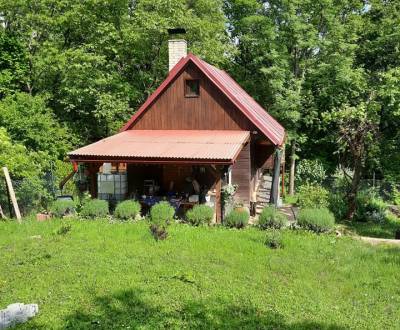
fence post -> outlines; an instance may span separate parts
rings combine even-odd
[[[17,201],[14,190],[12,184],[11,180],[7,167],[2,167],[5,177],[9,194],[10,195],[14,210],[16,217],[18,222],[21,223],[21,216]]]

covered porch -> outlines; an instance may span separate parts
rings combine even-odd
[[[88,180],[87,186],[92,196],[97,198],[118,201],[125,199],[134,199],[139,200],[145,210],[160,200],[167,200],[181,213],[199,202],[207,204],[215,209],[215,219],[217,223],[221,222],[222,214],[221,189],[224,183],[230,183],[230,168],[235,162],[243,147],[249,143],[250,133],[246,131],[146,130],[128,130],[79,149],[69,153],[69,158],[77,170],[79,164],[84,167],[86,176]]]

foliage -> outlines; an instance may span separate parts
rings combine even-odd
[[[87,218],[93,219],[98,218],[105,218],[109,213],[109,206],[107,201],[103,200],[96,199],[92,199],[83,205],[80,212],[80,216]]]
[[[276,230],[270,230],[272,231],[267,231],[264,244],[268,247],[272,249],[277,249],[285,247],[282,239],[282,236],[280,232]]]
[[[65,235],[69,232],[71,231],[72,225],[70,224],[63,224],[60,226],[61,227],[57,229],[56,234],[59,235]]]
[[[244,228],[247,224],[249,220],[249,214],[247,210],[241,209],[234,209],[225,217],[223,222],[225,226],[239,229]]]
[[[166,230],[169,224],[172,223],[175,212],[174,208],[166,201],[162,201],[152,206],[150,210],[150,224],[151,222],[150,230],[153,236],[157,240],[161,240],[166,239],[168,234]]]
[[[333,193],[335,192],[330,192],[328,198],[328,202],[330,211],[334,214],[335,218],[335,219],[339,220],[344,219],[347,211],[347,205],[346,201],[345,196],[343,193],[339,192]]]
[[[204,224],[210,224],[214,216],[214,211],[210,206],[206,205],[195,205],[192,209],[188,210],[186,214],[187,221],[191,224],[195,226],[203,225]]]
[[[305,184],[299,188],[298,193],[298,205],[302,208],[323,208],[328,207],[328,198],[329,194],[327,190],[321,186],[317,185]]]
[[[380,222],[368,221],[355,221],[349,222],[347,221],[344,225],[346,229],[357,235],[380,238],[394,239],[396,231],[400,230],[400,219],[391,213],[387,213],[385,217],[384,221]]]
[[[114,212],[114,216],[119,219],[124,220],[131,220],[135,219],[137,215],[140,215],[141,206],[139,202],[132,200],[126,200],[124,201],[119,203],[116,207]]]
[[[51,235],[64,223],[58,219],[40,223],[33,219],[24,219],[22,226],[14,222],[0,222],[0,257],[1,283],[0,306],[6,306],[18,296],[24,296],[26,301],[34,301],[37,296],[47,297],[40,302],[41,313],[21,327],[32,329],[84,329],[96,327],[100,329],[145,328],[154,329],[162,327],[175,329],[204,328],[216,329],[220,328],[287,329],[331,328],[356,329],[391,329],[400,323],[400,316],[397,311],[400,301],[398,293],[399,249],[373,246],[345,237],[338,239],[330,235],[317,235],[304,231],[280,231],[285,249],[271,250],[264,246],[266,232],[252,229],[241,231],[185,226],[174,224],[168,228],[174,239],[168,240],[159,247],[148,234],[148,225],[144,222],[114,226],[103,220],[91,221],[67,220],[73,226],[65,239]],[[312,313],[299,313],[299,306],[312,306]],[[349,296],[357,298],[357,309]],[[29,238],[40,233],[41,240]],[[132,317],[132,307],[136,312]],[[332,310],[332,306],[340,307]]]
[[[76,209],[75,201],[71,200],[62,200],[62,199],[54,201],[50,208],[50,213],[56,217],[62,217],[66,215],[74,214]]]
[[[298,185],[308,184],[317,185],[321,185],[326,178],[326,172],[323,165],[321,161],[317,159],[315,160],[309,160],[306,159],[299,161],[296,170],[296,181]]]
[[[300,226],[306,229],[311,230],[317,233],[327,232],[332,230],[334,228],[335,220],[333,215],[328,209],[324,208],[305,208],[300,210],[297,219]]]
[[[43,97],[34,97],[25,93],[18,93],[7,97],[0,101],[0,126],[6,127],[12,140],[22,144],[30,151],[41,152],[48,154],[53,159],[64,158],[67,152],[71,150],[72,146],[76,141],[70,131],[59,124],[50,108],[46,107],[45,100]]]
[[[380,222],[384,222],[386,218],[388,206],[382,199],[378,197],[376,191],[373,189],[362,190],[357,196],[356,201],[356,211],[355,216],[356,220],[361,221],[371,221],[379,223]]]
[[[281,228],[286,226],[287,222],[287,219],[285,215],[279,212],[276,208],[272,206],[269,206],[264,208],[259,216],[258,222],[258,226],[262,229],[272,228],[275,229],[281,229]]]
[[[391,193],[392,200],[395,205],[400,206],[400,191],[396,188],[398,187],[393,187],[392,190],[392,195]]]

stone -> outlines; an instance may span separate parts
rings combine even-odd
[[[16,325],[16,324],[28,322],[27,321],[38,313],[39,309],[37,304],[33,304],[13,303],[15,304],[8,305],[6,309],[0,310],[0,329],[5,329]]]

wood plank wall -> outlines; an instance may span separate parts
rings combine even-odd
[[[207,77],[192,64],[189,64],[184,70],[153,103],[141,116],[132,127],[134,129],[190,129],[247,130],[251,131],[255,129],[254,125],[242,114],[226,96],[219,91]],[[200,97],[185,97],[184,93],[185,79],[200,79]]]
[[[237,184],[238,186],[237,191],[235,197],[236,201],[243,202],[245,206],[250,207],[251,185],[251,167],[250,146],[250,142],[244,146],[235,163],[232,167],[232,184]]]

